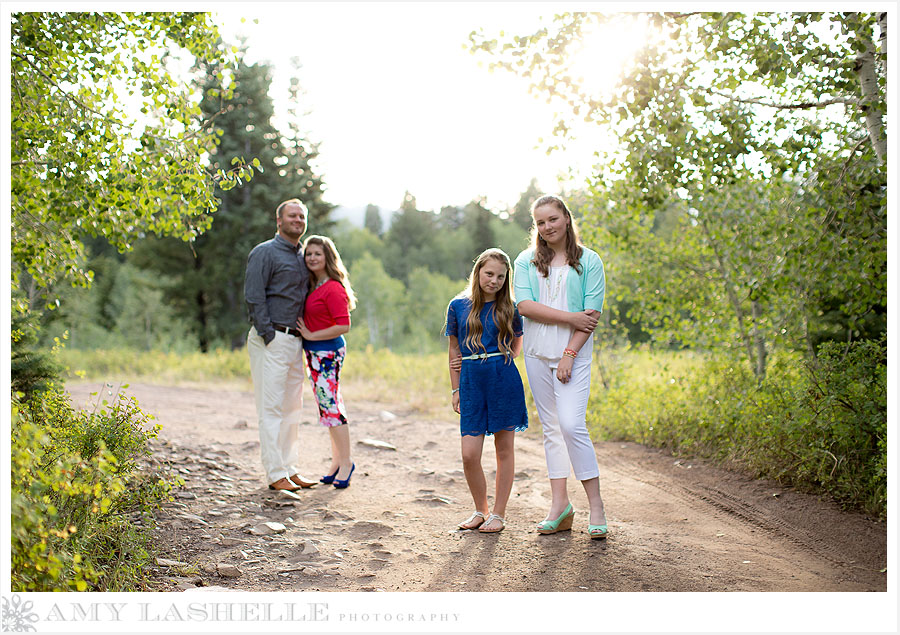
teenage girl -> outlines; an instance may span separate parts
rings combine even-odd
[[[449,303],[445,335],[449,336],[450,379],[453,409],[460,414],[461,445],[464,473],[477,510],[458,527],[465,530],[477,529],[485,534],[504,530],[506,506],[510,496],[514,475],[514,433],[527,428],[528,420],[522,381],[514,362],[522,348],[522,321],[512,300],[509,257],[500,249],[488,249],[478,256],[470,276],[467,290]],[[493,510],[489,513],[486,481],[481,462],[484,437],[495,436],[495,447],[497,464]]]
[[[302,336],[313,392],[317,399],[320,423],[329,429],[332,453],[331,465],[326,476],[321,477],[320,482],[339,488],[348,488],[355,465],[351,460],[349,428],[339,382],[341,369],[346,353],[344,334],[350,330],[350,311],[355,307],[356,299],[350,284],[348,273],[331,239],[315,235],[307,238],[304,244],[305,265],[309,271],[309,289],[302,318],[298,319],[297,324]]]
[[[586,424],[586,413],[590,387],[592,338],[604,300],[605,276],[602,261],[597,254],[580,243],[574,221],[564,202],[556,196],[543,196],[532,203],[533,246],[519,254],[515,262],[515,292],[518,310],[524,318],[524,343],[526,372],[543,430],[543,438],[552,500],[548,515],[536,528],[541,534],[550,534],[571,528],[575,512],[568,498],[567,479],[571,468],[584,487],[590,506],[588,533],[592,539],[605,539],[609,531],[599,487],[599,468]]]

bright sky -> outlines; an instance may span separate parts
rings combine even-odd
[[[486,56],[471,54],[466,46],[469,33],[481,26],[487,35],[533,33],[541,17],[564,8],[555,4],[476,3],[241,3],[217,12],[223,36],[234,41],[239,33],[247,37],[249,62],[270,61],[275,68],[272,94],[276,101],[287,95],[291,57],[299,57],[302,66],[298,74],[311,112],[301,127],[320,145],[319,170],[326,182],[328,202],[356,208],[371,202],[387,210],[398,208],[407,189],[416,197],[419,209],[438,209],[443,205],[462,205],[482,195],[495,210],[512,206],[534,176],[546,191],[558,191],[558,176],[573,168],[587,174],[595,147],[587,143],[566,152],[548,156],[538,140],[551,138],[554,111],[544,100],[529,94],[526,80],[505,71],[488,72]],[[611,53],[632,46],[627,34],[607,36],[589,52],[594,63],[584,67],[607,78]]]

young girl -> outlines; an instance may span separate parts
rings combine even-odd
[[[554,196],[543,196],[532,204],[534,246],[522,252],[515,260],[515,293],[518,300],[517,308],[525,319],[524,332],[525,364],[529,383],[543,428],[544,445],[552,500],[548,516],[536,527],[541,534],[550,534],[571,528],[575,512],[569,502],[566,483],[571,467],[585,489],[590,505],[588,532],[593,540],[607,537],[607,522],[599,489],[599,468],[585,420],[590,386],[592,335],[602,308],[605,291],[605,276],[602,262],[597,254],[580,243],[573,218],[562,200]]]
[[[331,239],[313,235],[304,242],[304,257],[309,274],[309,293],[306,299],[303,315],[297,322],[302,338],[313,390],[317,400],[321,424],[329,429],[332,452],[331,466],[320,482],[339,488],[348,488],[355,465],[351,460],[349,430],[344,403],[340,390],[340,372],[346,351],[343,335],[350,330],[350,311],[355,307],[356,301],[346,269]]]
[[[467,291],[451,301],[448,309],[446,333],[449,339],[450,377],[453,409],[460,414],[461,445],[464,473],[477,510],[458,528],[489,533],[499,532],[505,528],[504,517],[514,478],[514,432],[526,429],[528,424],[523,385],[513,360],[522,350],[522,321],[512,301],[509,276],[511,268],[509,258],[501,249],[488,249],[478,257],[471,273]],[[497,465],[493,511],[489,514],[486,479],[481,465],[484,436],[494,435]]]

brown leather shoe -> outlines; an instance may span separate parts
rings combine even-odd
[[[277,481],[273,483],[269,484],[268,488],[272,490],[284,490],[293,492],[302,488],[292,481],[287,478],[282,478]]]
[[[316,481],[312,481],[305,479],[302,475],[296,474],[288,478],[293,484],[297,485],[301,488],[309,488],[314,486],[319,483]]]

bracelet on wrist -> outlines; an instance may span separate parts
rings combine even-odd
[[[576,358],[578,353],[574,350],[570,348],[566,348],[564,351],[563,355],[566,356],[571,357],[572,359]]]
[[[455,388],[451,390],[451,395],[457,393],[459,390],[459,388]]]

